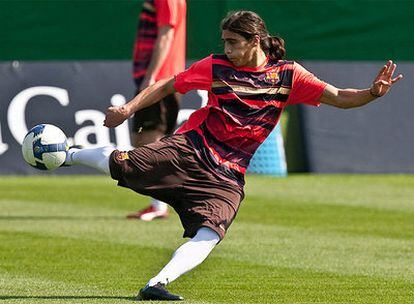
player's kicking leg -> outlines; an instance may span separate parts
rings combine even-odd
[[[108,146],[97,148],[81,149],[80,146],[75,146],[70,148],[67,154],[65,162],[63,166],[82,165],[94,168],[100,171],[109,175],[109,156],[116,148],[112,146]],[[168,208],[167,204],[161,201],[154,199],[152,199],[149,207],[140,211],[129,214],[126,218],[135,219],[140,219],[146,221],[150,221],[157,218],[168,218]]]
[[[105,147],[85,149],[74,148],[70,148],[67,152],[65,161],[64,166],[78,165],[82,165],[94,168],[100,171],[109,175],[110,174],[109,163],[109,158],[111,154],[116,148],[112,146],[105,146]]]

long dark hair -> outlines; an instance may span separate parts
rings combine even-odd
[[[257,14],[251,11],[242,11],[237,11],[229,12],[227,16],[221,21],[221,30],[228,30],[238,34],[250,41],[257,34],[260,38],[260,45],[264,52],[273,60],[279,60],[283,58],[286,52],[284,40],[280,37],[276,36],[270,36],[263,19]]]

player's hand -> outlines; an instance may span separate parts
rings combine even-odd
[[[104,122],[104,126],[109,127],[107,128],[112,128],[116,127],[121,124],[127,119],[128,119],[130,115],[128,111],[125,106],[117,106],[113,107],[109,107],[106,112],[106,116]]]
[[[403,78],[403,75],[401,74],[394,78],[393,77],[394,71],[395,73],[396,65],[390,59],[382,68],[375,79],[371,87],[370,91],[373,96],[379,97],[383,96],[388,93],[392,85],[398,81]]]

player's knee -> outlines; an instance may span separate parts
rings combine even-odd
[[[220,237],[217,232],[216,233],[213,229],[206,227],[201,227],[197,232],[193,239],[191,240],[196,241],[206,241],[210,243],[215,245],[220,241]]]

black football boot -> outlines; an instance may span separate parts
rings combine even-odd
[[[182,296],[172,294],[166,290],[165,285],[166,284],[158,283],[156,285],[152,286],[146,286],[140,290],[138,295],[137,298],[139,301],[151,300],[166,301],[180,301],[184,300]]]

